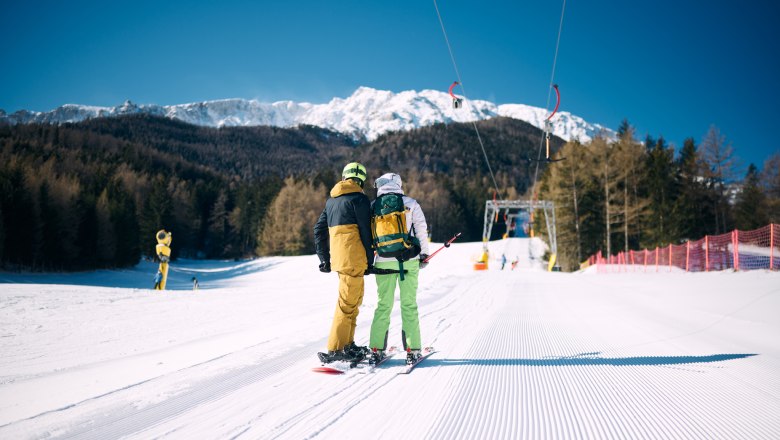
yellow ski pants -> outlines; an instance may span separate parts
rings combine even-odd
[[[354,341],[354,337],[359,307],[362,303],[364,294],[364,279],[362,273],[358,276],[352,276],[345,273],[339,272],[339,292],[338,300],[328,341],[327,348],[330,351],[342,350],[346,345]]]

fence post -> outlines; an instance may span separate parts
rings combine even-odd
[[[686,272],[689,272],[689,266],[690,246],[690,241],[686,241],[686,263],[685,268]]]
[[[773,270],[774,268],[774,224],[770,223],[770,270]]]
[[[708,235],[705,235],[705,272],[709,272],[709,252]]]
[[[733,255],[733,260],[734,270],[739,270],[739,264],[738,241],[738,230],[735,229],[732,233]]]
[[[670,242],[669,249],[669,270],[670,274],[672,272],[672,268],[673,252],[672,244]]]
[[[659,247],[657,246],[655,250],[655,258],[656,268],[656,272],[658,272],[659,268]]]

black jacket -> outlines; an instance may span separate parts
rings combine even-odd
[[[331,191],[331,198],[327,200],[325,208],[314,226],[314,235],[316,252],[321,262],[330,261],[332,270],[339,272],[351,273],[356,275],[361,274],[365,271],[368,265],[373,264],[372,236],[370,226],[370,203],[368,197],[362,193],[362,188],[352,180],[345,180],[337,183]]]

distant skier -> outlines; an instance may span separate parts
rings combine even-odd
[[[505,254],[502,254],[501,259],[501,270],[503,270],[507,262],[507,259]]]
[[[199,290],[199,284],[198,280],[194,275],[191,280],[193,284],[193,291],[195,291]]]
[[[371,273],[373,260],[372,239],[370,227],[370,201],[362,191],[367,176],[365,167],[361,163],[353,162],[345,166],[342,173],[342,180],[333,187],[324,209],[314,227],[315,247],[320,261],[319,270],[327,274],[332,270],[337,272],[339,279],[338,300],[327,345],[327,353],[317,353],[320,360],[325,363],[341,360],[358,361],[363,359],[368,352],[367,347],[358,347],[354,342],[356,321],[364,293],[364,275]]]
[[[407,254],[394,258],[385,258],[380,255],[376,257],[376,270],[399,270],[399,259],[404,270],[408,272],[401,277],[401,273],[381,274],[377,273],[376,278],[378,293],[378,300],[371,328],[370,346],[374,354],[375,360],[380,360],[386,347],[391,314],[394,302],[396,283],[399,285],[402,322],[402,335],[403,345],[407,352],[407,364],[414,364],[420,356],[421,342],[417,302],[416,300],[419,270],[428,265],[424,261],[429,255],[427,223],[419,203],[411,197],[404,195],[401,178],[398,174],[388,173],[375,180],[378,198],[372,204],[381,203],[384,194],[398,194],[402,196],[407,231],[411,236],[416,237],[415,242],[419,241],[419,246],[410,248]]]

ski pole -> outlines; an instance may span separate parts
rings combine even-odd
[[[423,262],[426,263],[431,259],[439,252],[445,248],[446,248],[450,247],[451,243],[455,241],[456,239],[460,237],[461,233],[462,232],[459,232],[456,234],[446,242],[438,249],[426,258]]]

